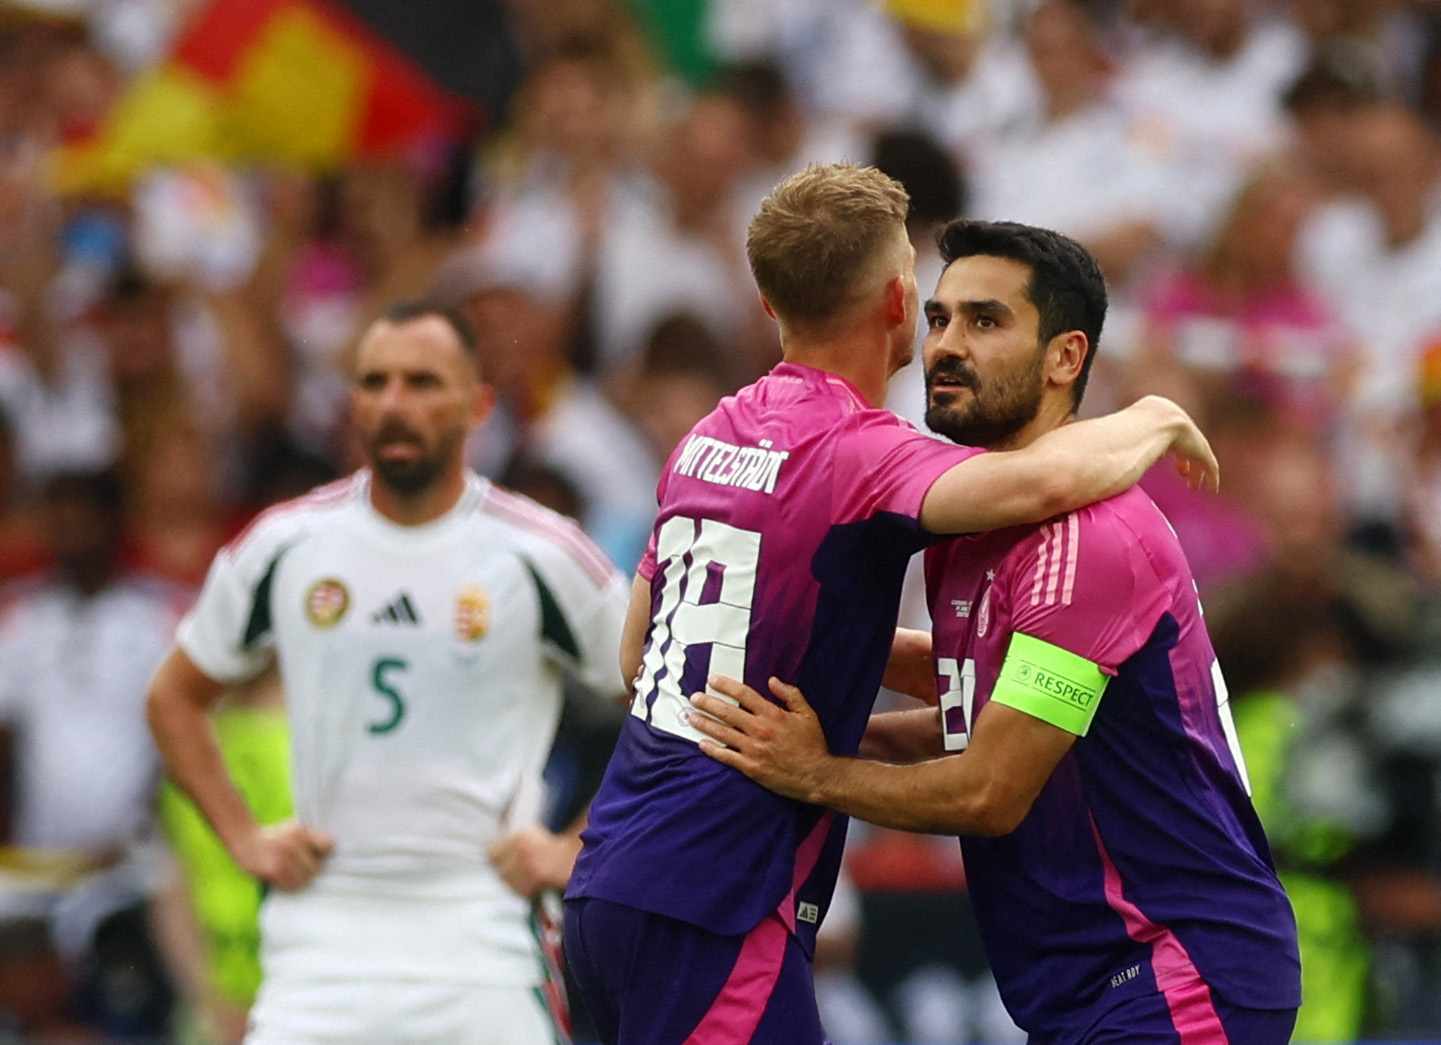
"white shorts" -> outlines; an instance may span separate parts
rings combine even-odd
[[[567,1040],[552,1015],[541,989],[517,987],[489,987],[466,983],[395,980],[313,980],[296,983],[263,983],[250,1015],[245,1045],[556,1045]]]

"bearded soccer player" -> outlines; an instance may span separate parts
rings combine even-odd
[[[537,828],[541,772],[557,727],[565,675],[610,698],[623,688],[615,660],[626,606],[626,580],[573,523],[484,480],[464,465],[464,439],[493,403],[468,323],[448,310],[416,302],[396,304],[366,330],[355,352],[351,409],[367,463],[356,474],[270,509],[215,558],[198,601],[179,627],[175,648],[152,682],[148,713],[158,747],[174,779],[194,800],[239,866],[272,888],[260,908],[262,981],[245,1040],[253,1045],[444,1043],[448,1045],[551,1045],[565,1034],[549,963],[536,933],[530,893],[563,885],[579,842]],[[280,670],[291,730],[295,820],[261,828],[228,775],[207,714],[226,685],[256,676],[274,661]],[[543,866],[549,877],[532,881],[524,868]]]
[[[700,754],[701,733],[685,720],[688,696],[715,670],[762,682],[773,673],[798,678],[825,695],[817,706],[838,749],[853,752],[865,727],[891,646],[904,570],[910,555],[943,535],[1038,520],[1123,489],[1176,438],[1203,479],[1215,463],[1199,434],[1173,404],[1147,400],[1118,414],[1070,427],[1015,453],[984,454],[927,437],[881,408],[887,378],[910,358],[918,313],[912,249],[906,235],[907,196],[899,184],[874,169],[835,165],[810,168],[782,182],[764,202],[749,229],[747,251],[762,300],[779,325],[783,360],[770,374],[721,403],[676,449],[660,482],[658,523],[632,592],[622,649],[623,672],[636,680],[631,712],[592,809],[566,900],[566,956],[602,1040],[611,1045],[815,1045],[823,1040],[809,965],[814,936],[834,888],[845,819],[767,792]]]
[[[714,740],[700,745],[707,754],[787,796],[898,829],[960,835],[972,899],[1001,994],[1013,1018],[1036,1043],[1234,1043],[1284,1045],[1300,1000],[1295,921],[1254,809],[1221,678],[1187,563],[1168,523],[1146,495],[1135,488],[1111,499],[1031,525],[959,538],[927,551],[926,570],[935,655],[916,664],[917,645],[898,640],[890,675],[940,706],[875,716],[861,749],[875,761],[831,755],[842,748],[817,717],[827,694],[813,687],[814,711],[799,689],[771,679],[778,705],[730,679],[711,682],[741,705],[697,693],[691,725]],[[926,311],[927,424],[956,441],[1001,450],[1024,447],[1067,424],[1079,405],[1106,309],[1105,286],[1095,261],[1081,246],[1051,231],[1007,223],[955,222],[939,238],[945,269]]]

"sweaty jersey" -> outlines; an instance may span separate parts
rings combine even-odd
[[[709,673],[729,674],[765,693],[772,674],[796,684],[810,695],[833,751],[853,753],[863,732],[890,650],[906,560],[932,540],[917,523],[924,496],[939,474],[977,452],[932,440],[887,411],[871,409],[845,379],[804,366],[785,364],[722,403],[679,444],[660,481],[657,526],[639,572],[651,581],[652,618],[630,714],[597,796],[567,896],[599,898],[682,920],[723,935],[747,932],[776,910],[808,949],[831,894],[843,843],[844,819],[774,794],[698,751],[701,734],[685,721],[689,695],[705,688]]]
[[[180,625],[178,645],[205,674],[224,683],[249,678],[277,659],[291,726],[291,769],[297,818],[334,836],[336,847],[311,885],[297,894],[272,894],[265,930],[285,936],[285,947],[267,939],[267,977],[274,961],[307,967],[306,938],[329,941],[324,967],[334,974],[392,972],[517,983],[540,973],[525,902],[504,885],[484,854],[497,835],[538,819],[541,771],[558,725],[563,675],[571,673],[607,698],[622,690],[616,655],[628,596],[624,578],[569,521],[471,474],[457,506],[429,524],[402,527],[373,510],[365,471],[270,510],[215,558],[198,603]],[[398,920],[409,902],[425,900],[434,918],[413,914],[407,945],[348,939],[340,905],[319,900],[344,896],[394,899]],[[460,926],[445,901],[464,903],[469,924]]]
[[[1010,648],[1003,701],[1060,725],[1079,707],[1094,715],[1048,780],[1027,817],[1009,836],[961,838],[973,904],[1001,993],[1016,1022],[1044,1041],[1064,1041],[1084,1030],[1097,1012],[1142,992],[1180,993],[1200,980],[1233,1006],[1286,1009],[1300,1003],[1295,921],[1252,804],[1223,683],[1184,554],[1164,517],[1143,492],[1132,491],[1049,522],[953,540],[926,553],[938,686],[948,749],[966,747],[971,724],[991,698]]]

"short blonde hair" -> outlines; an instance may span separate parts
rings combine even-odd
[[[846,164],[813,165],[783,181],[766,197],[749,226],[746,245],[748,259],[757,287],[780,320],[813,324],[832,318],[872,277],[887,251],[894,251],[908,214],[909,196],[900,183],[874,168]]]

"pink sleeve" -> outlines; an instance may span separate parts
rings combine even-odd
[[[1102,504],[1065,515],[1040,526],[1009,555],[1005,566],[1012,603],[1012,630],[1046,641],[1094,662],[1110,675],[1145,643],[1171,602],[1169,591],[1149,559],[1140,537]]]
[[[648,581],[653,580],[657,565],[656,556],[656,536],[654,528],[645,550],[636,568],[636,573]]]
[[[882,513],[893,513],[916,519],[929,488],[949,468],[983,451],[977,448],[960,446],[924,435],[889,411],[873,410],[854,415],[851,425],[841,433],[835,459],[833,520],[838,523],[861,521]]]

